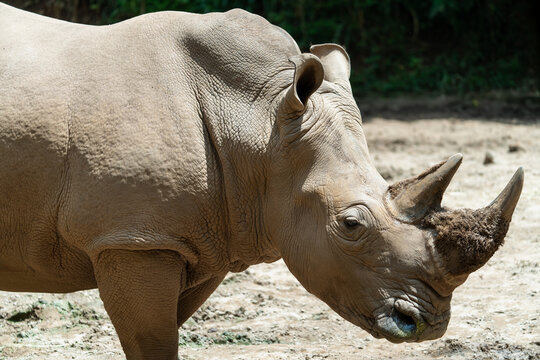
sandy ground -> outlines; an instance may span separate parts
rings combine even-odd
[[[488,204],[504,186],[518,166],[525,167],[525,186],[504,246],[485,267],[470,276],[469,280],[454,292],[453,316],[445,336],[438,340],[424,343],[395,345],[383,340],[376,340],[366,332],[342,320],[323,303],[306,292],[280,262],[255,266],[242,273],[230,275],[198,312],[181,328],[179,352],[181,359],[448,359],[540,359],[540,125],[538,121],[525,124],[448,118],[434,120],[398,121],[376,118],[364,124],[373,158],[381,173],[391,181],[410,176],[457,152],[464,153],[464,162],[446,193],[444,204],[450,206],[480,207]],[[0,292],[0,359],[123,359],[123,354],[113,329],[96,290],[61,295]],[[492,151],[494,164],[482,165],[486,151]]]

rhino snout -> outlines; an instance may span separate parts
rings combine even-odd
[[[377,333],[378,337],[383,337],[390,341],[395,343],[408,342],[416,342],[438,338],[442,336],[446,330],[450,316],[450,310],[446,311],[440,314],[432,314],[423,309],[419,305],[414,304],[410,301],[401,299],[394,299],[394,301],[389,303],[385,308],[384,312],[380,314],[376,317],[375,325],[373,330]]]

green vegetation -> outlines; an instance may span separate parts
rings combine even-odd
[[[93,309],[83,309],[68,301],[60,300],[49,302],[43,300],[39,300],[31,305],[30,307],[20,310],[18,310],[8,316],[5,320],[12,322],[21,322],[29,320],[35,320],[33,321],[41,320],[40,314],[43,309],[52,307],[64,318],[73,318],[91,320],[98,320],[102,317]]]
[[[284,28],[296,39],[303,50],[307,50],[310,44],[328,42],[342,43],[349,52],[353,65],[351,81],[357,95],[383,95],[432,93],[443,94],[461,94],[494,90],[511,90],[527,93],[538,93],[540,78],[539,2],[527,0],[303,0],[296,1],[272,0],[52,0],[45,1],[29,0],[9,0],[6,2],[29,10],[73,21],[102,24],[116,22],[142,13],[164,10],[179,10],[193,12],[223,11],[237,7],[262,15],[271,22]]]
[[[208,345],[242,345],[265,344],[279,343],[278,338],[270,338],[266,339],[254,338],[246,334],[225,331],[211,336],[204,336],[189,332],[181,332],[179,338],[179,346],[201,347]]]

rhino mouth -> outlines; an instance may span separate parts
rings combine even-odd
[[[372,330],[373,335],[378,338],[385,338],[393,343],[410,342],[416,342],[438,338],[444,334],[448,323],[450,312],[448,311],[441,315],[435,316],[423,310],[417,305],[407,300],[399,299],[390,299],[387,303],[375,317]]]
[[[393,313],[391,317],[394,323],[401,332],[408,334],[412,334],[416,333],[423,321],[417,321],[411,316],[399,310],[395,307]]]
[[[385,307],[385,311],[376,318],[374,329],[375,331],[392,342],[417,341],[427,327],[426,322],[418,309],[409,302],[399,299]]]
[[[418,342],[440,338],[445,333],[450,317],[450,311],[449,304],[442,312],[436,311],[429,302],[420,299],[414,300],[415,296],[411,294],[394,297],[383,299],[383,304],[372,312],[371,316],[367,315],[358,307],[354,304],[346,303],[330,306],[344,318],[354,324],[364,329],[376,338],[384,338],[389,341],[394,343],[411,342]],[[426,307],[431,311],[427,311]],[[421,305],[423,302],[425,306]]]

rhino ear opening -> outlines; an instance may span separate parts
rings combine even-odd
[[[287,105],[291,108],[292,112],[303,112],[305,109],[309,98],[320,86],[324,78],[324,71],[323,66],[319,59],[315,56],[310,54],[302,54],[289,59],[295,66],[295,70],[293,83],[286,96]]]
[[[324,68],[324,79],[330,82],[339,83],[346,85],[348,85],[351,70],[350,59],[344,48],[336,44],[329,43],[325,44],[314,45],[310,47],[310,52],[320,58]]]

